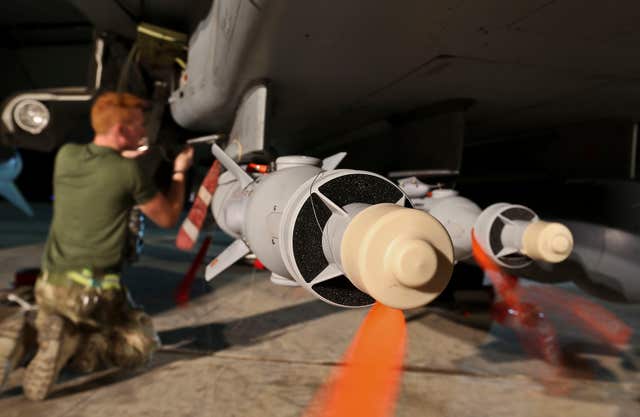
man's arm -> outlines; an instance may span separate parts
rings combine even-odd
[[[192,164],[193,152],[192,148],[188,147],[177,156],[174,162],[174,171],[171,184],[166,194],[159,192],[149,200],[139,207],[144,214],[160,227],[167,228],[174,226],[177,222],[180,216],[182,210],[185,197],[185,186],[186,172]]]

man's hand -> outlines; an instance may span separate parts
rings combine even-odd
[[[148,151],[148,148],[144,149],[130,150],[125,150],[121,152],[121,156],[128,159],[134,159],[144,154]]]
[[[185,172],[192,166],[193,160],[193,153],[194,155],[193,147],[189,145],[182,150],[176,157],[174,161],[174,172]]]
[[[160,227],[170,227],[174,226],[179,217],[183,207],[185,192],[185,181],[186,171],[192,166],[193,156],[193,147],[188,146],[176,156],[174,163],[174,173],[171,185],[166,194],[159,192],[147,202],[139,207],[144,214]]]

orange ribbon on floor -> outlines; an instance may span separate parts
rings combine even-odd
[[[394,412],[400,385],[407,338],[406,321],[402,311],[376,302],[365,318],[343,359],[343,364],[335,369],[329,380],[316,396],[305,414],[306,417],[391,417]]]

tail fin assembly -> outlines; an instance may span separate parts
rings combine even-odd
[[[16,152],[12,157],[7,160],[0,163],[0,195],[5,198],[15,206],[29,216],[33,216],[34,214],[32,208],[24,198],[14,182],[15,178],[19,175],[22,169],[22,160],[19,153]]]

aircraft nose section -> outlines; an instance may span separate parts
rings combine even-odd
[[[33,216],[34,214],[32,209],[13,182],[15,178],[19,175],[22,169],[22,160],[19,153],[16,152],[14,156],[4,162],[0,162],[0,197],[4,197],[10,202],[29,216]]]
[[[22,170],[23,163],[19,153],[16,153],[13,157],[3,162],[0,162],[0,181],[12,181],[19,175]]]

